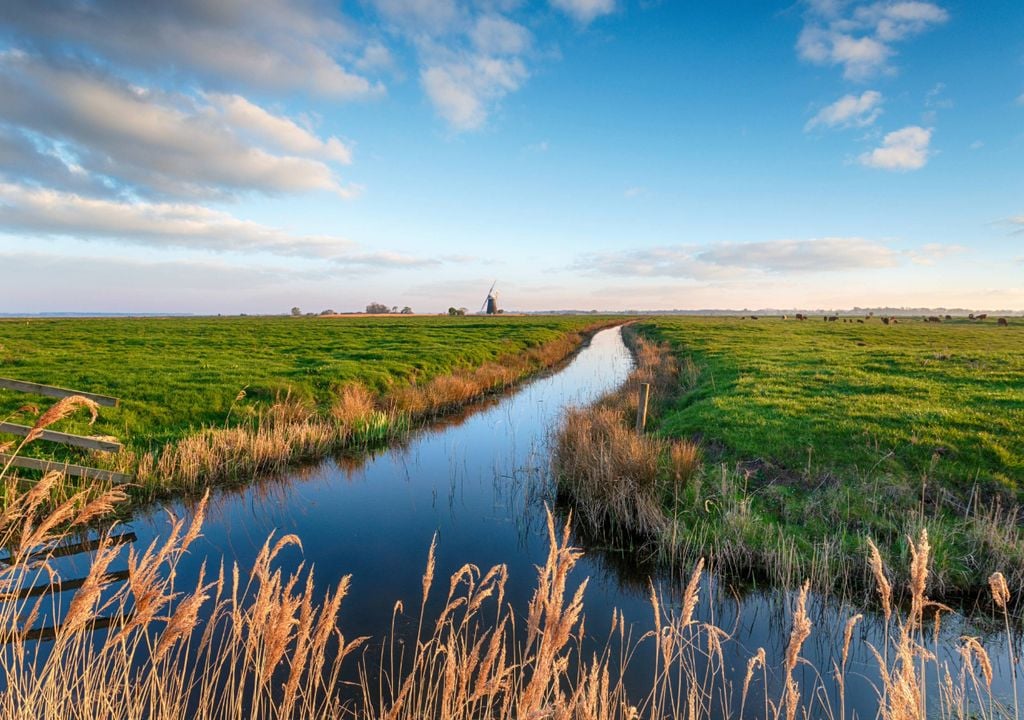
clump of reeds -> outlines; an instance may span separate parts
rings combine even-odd
[[[571,499],[579,517],[595,535],[617,545],[630,537],[656,543],[673,536],[675,523],[663,512],[663,498],[670,497],[673,502],[703,470],[701,451],[696,443],[684,440],[673,442],[635,430],[639,387],[643,383],[652,385],[649,417],[656,416],[659,408],[671,400],[680,390],[677,364],[668,347],[652,343],[633,333],[623,331],[635,355],[635,367],[623,387],[589,407],[568,409],[556,433],[552,463],[559,492]]]
[[[590,527],[613,533],[618,529],[641,536],[651,536],[664,525],[658,494],[659,463],[664,443],[656,438],[638,435],[624,424],[620,413],[610,408],[586,408],[568,410],[558,432],[555,461],[560,491],[572,494],[577,512]]]

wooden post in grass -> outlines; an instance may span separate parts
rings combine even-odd
[[[638,397],[638,402],[636,426],[636,433],[641,434],[645,431],[648,409],[650,390],[650,383],[643,383],[639,386]]]

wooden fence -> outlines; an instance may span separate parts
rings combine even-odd
[[[126,474],[72,464],[0,453],[0,466],[45,471],[58,471],[73,476],[116,484],[128,483],[132,478]],[[114,397],[7,378],[0,378],[0,389],[3,389],[55,398],[81,396],[107,407],[117,407],[121,401]],[[43,429],[40,440],[101,452],[118,452],[123,446],[115,440],[82,436]],[[0,422],[0,433],[25,437],[31,432],[32,427],[6,422]]]

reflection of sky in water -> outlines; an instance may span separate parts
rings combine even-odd
[[[547,500],[548,434],[567,405],[583,404],[620,385],[632,367],[618,328],[601,332],[565,369],[525,385],[512,395],[484,405],[482,409],[415,434],[405,445],[360,462],[331,460],[281,481],[268,481],[239,490],[218,491],[212,498],[203,536],[179,567],[178,587],[187,587],[204,559],[215,568],[222,556],[247,569],[269,533],[296,533],[304,547],[285,551],[280,566],[289,567],[301,560],[314,566],[320,593],[351,573],[353,589],[342,605],[341,630],[348,636],[370,634],[379,639],[389,629],[393,604],[400,598],[408,609],[418,607],[421,578],[432,536],[438,534],[437,569],[433,599],[439,602],[447,587],[446,577],[467,562],[485,569],[502,562],[508,566],[510,579],[505,599],[522,615],[535,586],[535,565],[544,562],[547,546],[543,501]],[[725,649],[726,674],[737,690],[742,684],[748,658],[764,646],[771,667],[778,667],[789,635],[793,594],[752,592],[740,597],[706,579],[697,619],[716,623],[734,636]],[[607,637],[613,607],[622,609],[637,638],[652,624],[646,582],[622,573],[622,559],[605,558],[595,549],[578,564],[575,578],[592,577],[586,596],[586,625],[598,651]],[[861,717],[874,717],[876,665],[864,641],[883,644],[878,619],[870,617],[858,626],[849,663],[847,706]],[[812,598],[810,615],[815,626],[802,654],[825,676],[839,657],[844,622],[855,610]],[[128,524],[140,537],[135,547],[142,547],[168,528],[164,513],[155,510]],[[1005,639],[998,635],[985,639],[997,668],[999,694],[1010,694]],[[637,657],[630,674],[640,689],[650,676],[651,651]],[[978,632],[957,619],[945,618],[943,635],[949,639]],[[654,581],[670,600],[683,583],[662,579]],[[817,672],[802,666],[797,675],[803,687],[813,684]],[[777,702],[782,690],[775,677],[770,697]],[[188,507],[179,503],[168,509],[188,516]],[[764,703],[753,702],[752,716]],[[81,566],[83,558],[69,562]]]

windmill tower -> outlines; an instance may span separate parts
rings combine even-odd
[[[481,308],[481,311],[489,315],[494,315],[499,313],[498,300],[498,294],[495,290],[496,280],[492,285]]]

